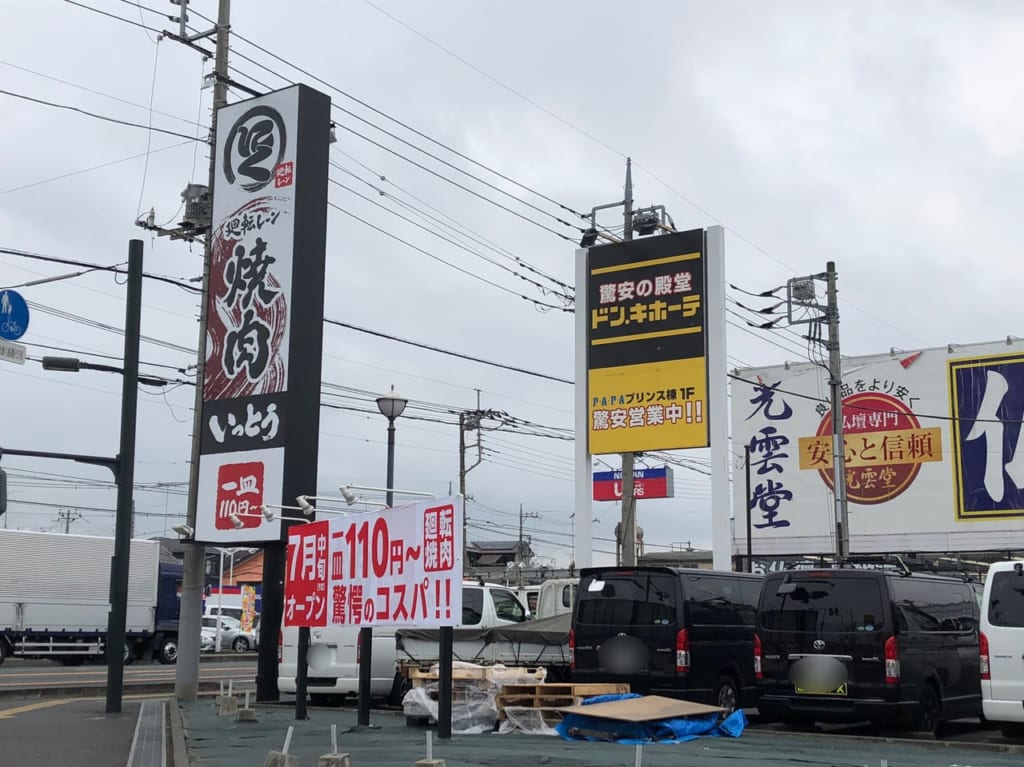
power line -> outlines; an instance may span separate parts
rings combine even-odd
[[[458,352],[451,351],[427,344],[402,338],[337,320],[325,318],[326,323],[423,349],[428,350],[514,372],[539,378],[572,385],[572,380],[559,377],[493,361]]]
[[[423,230],[430,234],[475,256],[489,263],[538,288],[545,293],[552,292],[550,288],[530,278],[518,273],[513,269],[490,258],[440,233],[436,232],[404,215],[357,191],[334,179],[330,179],[330,182],[371,204],[386,211],[391,215]],[[472,276],[476,276],[446,261],[442,260],[431,254],[431,257],[449,266]],[[500,287],[494,283],[488,283]]]
[[[196,127],[203,127],[200,123],[166,112],[155,109],[151,110],[145,105],[132,101],[67,80],[16,64],[6,61],[0,60],[0,64],[26,73],[89,93],[113,100],[126,105],[149,111],[162,116]]]
[[[145,157],[148,153],[144,152],[77,170],[68,172],[60,175],[21,185],[1,190],[0,195],[11,193],[90,172]],[[177,144],[165,146],[151,150],[148,154],[152,155],[172,149],[179,148],[190,144],[192,142],[183,142]]]
[[[571,309],[565,307],[547,303],[517,292],[516,291],[449,262],[422,248],[392,233],[385,229],[370,222],[334,203],[328,202],[329,206],[388,237],[397,241],[427,256],[471,277],[512,295],[534,304],[538,308],[544,310],[556,309],[562,311],[571,312]]]
[[[438,219],[430,216],[433,220],[482,246],[490,248],[494,252],[508,258],[533,273],[550,281],[569,292],[574,290],[573,286],[533,266],[507,249],[480,234],[432,205],[381,173],[335,145],[331,149],[352,161],[379,180],[391,185],[408,197],[444,219],[450,224],[444,224]],[[373,183],[366,180],[339,164],[334,165],[340,169],[381,194],[410,209],[416,210],[415,206],[385,191]],[[419,210],[421,214],[428,215]]]
[[[124,126],[139,128],[145,130],[186,139],[190,141],[200,141],[196,137],[170,130],[119,119],[89,111],[78,107],[37,98],[7,90],[0,89],[1,94],[42,105],[78,113],[97,119]]]
[[[438,215],[433,215],[390,193],[338,163],[332,162],[331,165],[372,189],[385,198],[458,237],[464,238],[514,263],[518,266],[552,283],[563,290],[559,291],[530,279],[461,243],[456,243],[439,233],[427,228],[427,231],[507,271],[520,278],[530,282],[546,293],[560,293],[564,291],[566,301],[572,301],[573,286],[543,272],[517,256],[502,248],[425,202],[403,190],[408,195]],[[382,180],[386,178],[345,152],[337,150]],[[340,186],[339,182],[331,178],[331,182]],[[416,227],[425,228],[420,224],[413,222]],[[380,203],[374,202],[376,206],[383,207]],[[437,217],[442,216],[445,220]]]
[[[233,36],[275,60],[299,72],[361,106],[462,159],[544,200],[577,217],[586,218],[586,214],[581,213],[566,205],[484,164],[375,107],[285,59],[238,33],[233,31]],[[288,82],[288,79],[273,71],[275,75]],[[461,169],[455,168],[461,172],[466,173]],[[530,204],[521,200],[525,204]]]

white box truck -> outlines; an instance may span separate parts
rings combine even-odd
[[[110,575],[114,545],[114,538],[7,530],[0,530],[0,664],[8,656],[51,659],[71,666],[104,654],[109,612]],[[160,562],[160,545],[158,541],[132,540],[130,549],[125,662],[154,656],[163,663],[175,663],[177,648],[181,565]]]

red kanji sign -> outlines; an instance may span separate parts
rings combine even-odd
[[[259,516],[264,500],[264,465],[261,461],[221,465],[218,470],[217,485],[215,528],[227,530],[237,528],[230,516],[235,515],[244,527],[257,527],[260,522]]]
[[[463,499],[456,497],[428,501],[372,513],[351,516],[316,524],[325,526],[325,561],[326,625],[377,626],[431,626],[454,625],[461,618],[462,540]],[[308,588],[299,570],[293,570],[290,563],[299,561],[290,547],[288,579],[296,578],[294,590],[297,597],[306,595]],[[285,625],[325,625],[321,623],[302,622]],[[304,615],[293,620],[309,621],[312,616]],[[301,528],[293,536],[306,534]],[[290,579],[285,588],[292,589]]]
[[[285,590],[285,626],[323,627],[327,625],[328,611],[328,556],[329,522],[323,521],[295,527],[290,531],[287,552],[287,564]]]

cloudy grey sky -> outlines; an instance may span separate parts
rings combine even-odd
[[[1021,97],[1024,93],[1024,9],[1016,2],[719,2],[343,0],[339,2],[236,0],[232,19],[235,78],[261,91],[301,80],[329,92],[340,111],[333,159],[332,178],[388,208],[384,210],[335,185],[330,201],[422,250],[405,245],[332,208],[328,222],[327,317],[562,378],[572,378],[572,314],[542,311],[513,293],[558,303],[511,273],[395,217],[450,216],[489,244],[470,247],[506,267],[514,256],[555,279],[571,283],[575,232],[553,218],[569,216],[549,199],[578,211],[621,198],[625,155],[634,157],[637,203],[666,205],[679,228],[725,225],[728,280],[757,292],[838,262],[844,352],[850,355],[997,339],[1018,331],[1007,292],[1024,277],[1015,212],[1024,168]],[[0,181],[0,247],[108,265],[126,260],[128,238],[145,236],[147,271],[187,280],[200,274],[200,249],[143,234],[132,222],[153,207],[157,222],[176,221],[180,190],[207,175],[206,145],[1,95],[3,159]],[[210,67],[197,53],[145,30],[58,0],[0,0],[0,89],[188,135],[203,135],[212,94],[199,86]],[[324,402],[363,410],[392,385],[416,404],[408,413],[449,422],[402,419],[398,425],[397,485],[444,494],[457,479],[457,430],[443,412],[482,405],[543,427],[524,430],[564,436],[572,426],[572,388],[331,326],[325,329],[324,383]],[[519,505],[541,516],[525,525],[541,555],[564,565],[570,557],[572,444],[565,440],[497,431],[484,436],[484,462],[469,474],[471,536],[487,540],[514,535]],[[113,454],[118,434],[119,380],[105,373],[57,374],[30,360],[24,367],[1,362],[2,446]],[[187,384],[161,394],[146,389],[139,402],[138,534],[161,534],[184,517],[193,391]],[[107,272],[21,289],[37,309],[25,339],[34,358],[66,348],[94,361],[121,354],[121,339],[94,323],[123,326],[124,290]],[[111,534],[114,494],[102,470],[45,461],[7,458],[12,500],[5,522],[11,528],[56,529],[61,508],[78,512],[74,532]],[[319,492],[334,494],[341,483],[384,484],[386,422],[379,414],[326,408],[322,410]],[[145,371],[184,380],[196,341],[197,300],[190,292],[148,280],[143,321]],[[641,502],[639,515],[649,546],[710,545],[710,486],[701,472],[677,467],[675,500]],[[730,365],[761,365],[804,359],[803,344],[790,334],[750,331],[738,306],[728,303]],[[163,30],[174,7],[165,1],[84,0],[85,5]],[[13,286],[74,268],[0,254],[0,285]],[[616,505],[595,505],[595,562],[610,561]],[[521,199],[518,203],[378,131],[381,127]],[[383,113],[524,185],[509,184],[382,117]],[[522,215],[516,216],[410,164],[402,154]],[[213,16],[216,0],[192,0],[193,11]],[[426,257],[425,250],[512,293]],[[252,43],[330,83],[318,84]],[[678,455],[704,464],[708,456],[697,451]]]

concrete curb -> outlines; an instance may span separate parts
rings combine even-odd
[[[107,689],[105,684],[96,684],[65,687],[45,687],[30,689],[22,689],[0,690],[0,700],[32,700],[44,698],[69,698],[103,696]],[[175,684],[173,680],[159,683],[141,683],[135,684],[125,683],[123,690],[123,695],[147,695],[173,693]],[[220,690],[220,681],[201,681],[198,688],[200,692],[213,692]]]
[[[911,744],[939,749],[959,749],[1006,753],[1024,753],[1024,745],[1005,743],[993,743],[970,741],[953,741],[930,738],[924,735],[916,737],[868,736],[860,736],[829,732],[802,732],[796,733],[803,737],[816,737],[861,742],[874,742],[907,745]],[[793,731],[781,729],[758,728],[750,727],[748,731],[759,734],[780,735],[794,735]]]
[[[171,763],[170,767],[189,767],[189,763],[186,740],[184,733],[184,723],[181,709],[176,699],[172,697],[167,700],[170,727]]]

